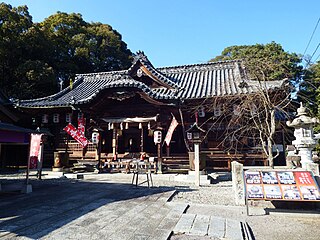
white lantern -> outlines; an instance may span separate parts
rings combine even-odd
[[[98,144],[99,143],[99,139],[100,137],[99,132],[94,131],[92,134],[92,143],[94,144]]]
[[[60,114],[56,113],[54,114],[53,115],[53,123],[59,123],[59,120]]]
[[[162,139],[162,132],[159,130],[155,130],[154,133],[154,143],[156,144],[161,143]]]
[[[66,116],[66,121],[67,123],[71,123],[72,119],[72,113],[67,113]]]
[[[42,123],[48,123],[48,114],[43,114],[42,117]]]

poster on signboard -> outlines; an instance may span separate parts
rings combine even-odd
[[[313,186],[301,186],[300,189],[303,199],[308,200],[320,200],[320,194],[318,189],[317,189]]]
[[[283,198],[289,200],[287,199],[294,200],[300,200],[301,198],[299,190],[297,186],[293,185],[281,185],[282,190],[283,194]]]
[[[282,195],[280,187],[277,185],[264,185],[264,195],[265,193],[264,197],[267,199],[281,199],[282,197]]]
[[[276,174],[274,171],[268,172],[267,171],[263,171],[261,172],[262,176],[262,180],[264,184],[278,184],[278,182]]]
[[[249,184],[259,184],[261,183],[261,179],[260,174],[259,172],[245,172],[246,183]]]
[[[307,201],[320,201],[320,191],[318,186],[313,177],[311,172],[305,171],[246,171],[245,173],[246,195],[248,199],[255,199],[276,200]]]
[[[258,185],[260,184],[256,185],[247,185],[247,190],[249,199],[250,198],[254,198],[263,199],[264,195],[263,192],[262,185]]]
[[[314,185],[314,181],[312,176],[311,176],[310,172],[296,172],[295,174],[297,182],[300,185]]]
[[[293,172],[287,171],[283,172],[279,172],[277,173],[279,180],[281,184],[294,184],[296,183],[294,177]]]

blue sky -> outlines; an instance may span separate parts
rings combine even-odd
[[[4,2],[14,6],[27,5],[34,22],[40,22],[58,11],[70,13],[81,13],[86,22],[102,22],[110,25],[120,33],[131,51],[135,52],[139,50],[144,51],[155,67],[200,63],[206,62],[221,53],[224,48],[235,45],[249,45],[259,43],[265,44],[274,41],[281,44],[285,51],[303,54],[320,15],[320,0],[200,0],[79,0],[9,0]],[[306,54],[312,55],[320,41],[320,23]],[[313,57],[313,61],[320,55],[320,48]]]

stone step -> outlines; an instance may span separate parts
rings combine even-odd
[[[231,219],[227,219],[214,216],[194,214],[183,214],[176,225],[173,230],[173,234],[181,235],[182,234],[199,237],[209,236],[215,239],[228,239],[237,240],[250,239],[254,239],[247,223],[245,223],[235,220]]]

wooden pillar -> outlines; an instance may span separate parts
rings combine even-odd
[[[157,162],[156,171],[158,174],[162,174],[162,141],[163,143],[162,134],[161,122],[157,122],[157,130],[160,131],[161,131],[161,138],[157,144]]]
[[[113,155],[114,161],[116,158],[116,154],[117,138],[117,131],[115,127],[113,129],[112,139],[112,143]]]
[[[157,172],[158,174],[162,174],[162,160],[161,147],[161,143],[158,143],[157,146]]]
[[[141,136],[140,149],[141,153],[144,152],[144,130],[142,125],[141,128]]]
[[[30,134],[29,147],[28,155],[27,158],[28,156],[27,161],[27,165],[26,180],[26,185],[30,184],[29,183],[29,178],[30,164],[30,152],[31,140],[31,136]]]
[[[40,150],[38,156],[38,162],[37,171],[38,179],[41,180],[42,170],[43,163],[44,149],[44,144],[42,139],[40,145]]]
[[[102,136],[101,132],[99,132],[100,135],[99,136],[100,138],[97,146],[98,156],[98,172],[101,173],[102,171],[101,156],[102,142],[101,144],[102,140],[101,136]]]
[[[1,162],[0,168],[4,168],[4,161],[3,160],[1,150],[2,152],[2,145],[0,142],[0,164]]]

